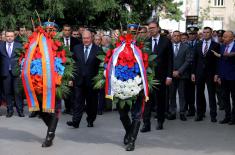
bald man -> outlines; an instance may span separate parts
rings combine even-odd
[[[223,91],[223,95],[222,97],[224,102],[225,110],[225,116],[223,120],[219,122],[222,124],[226,124],[227,123],[231,125],[234,125],[235,123],[235,44],[233,36],[234,36],[233,32],[231,31],[226,31],[223,35],[223,39],[224,43],[221,48],[221,54],[219,66],[219,78],[221,82],[221,86]],[[230,102],[230,94],[232,98],[232,105]]]
[[[97,113],[98,97],[98,91],[93,89],[93,83],[94,83],[92,79],[96,76],[98,72],[99,64],[100,63],[96,56],[100,50],[100,48],[96,45],[92,43],[93,41],[92,33],[90,31],[86,30],[85,30],[82,35],[82,41],[83,43],[79,45],[76,45],[73,50],[75,62],[76,62],[76,73],[74,85],[75,89],[75,98],[73,112],[73,116],[72,121],[68,121],[66,125],[76,128],[78,128],[84,111],[85,109],[85,104],[86,102],[87,123],[88,123],[87,127],[93,127],[93,122],[95,121]]]

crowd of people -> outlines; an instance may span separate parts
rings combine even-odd
[[[135,31],[137,37],[144,38],[146,42],[150,42],[150,48],[157,56],[157,65],[155,69],[157,79],[159,83],[156,88],[150,94],[150,99],[145,106],[145,110],[143,114],[143,125],[140,132],[149,132],[151,129],[151,113],[156,112],[155,118],[159,121],[155,129],[162,130],[165,119],[172,120],[176,120],[179,108],[179,119],[186,122],[188,117],[195,117],[195,121],[203,121],[206,114],[207,103],[209,107],[211,123],[217,122],[217,110],[224,110],[225,113],[224,118],[218,123],[234,125],[235,119],[235,35],[232,31],[218,30],[216,31],[209,27],[205,27],[199,32],[199,28],[191,26],[187,28],[187,32],[181,32],[177,30],[172,32],[162,29],[157,22],[151,22],[144,26],[137,25],[128,27],[129,31]],[[78,68],[76,78],[71,83],[70,87],[71,91],[70,95],[64,98],[64,107],[63,114],[72,114],[72,120],[67,122],[67,125],[78,129],[84,110],[87,114],[87,127],[93,127],[97,114],[102,115],[104,111],[112,109],[112,105],[105,102],[105,94],[103,89],[99,90],[95,90],[93,86],[93,78],[98,72],[99,62],[96,56],[100,50],[107,51],[112,43],[117,39],[119,35],[127,32],[122,30],[105,31],[101,30],[96,31],[82,26],[74,28],[67,24],[62,27],[60,35],[62,41],[70,50],[74,55],[75,64]],[[3,31],[0,36],[0,49],[1,105],[6,105],[7,109],[6,117],[12,117],[14,112],[13,108],[15,104],[19,117],[24,117],[24,93],[17,91],[18,83],[20,79],[19,75],[15,73],[13,67],[18,64],[13,59],[16,49],[22,46],[23,39],[31,35],[33,30],[26,28],[22,26],[16,31],[9,30]],[[205,95],[205,86],[207,86],[208,96],[208,104]],[[36,112],[32,112],[29,117],[34,117],[39,114]],[[126,120],[120,117],[125,129]],[[179,100],[177,103],[177,91]],[[75,51],[85,51],[79,53]],[[3,112],[1,108],[0,114]]]

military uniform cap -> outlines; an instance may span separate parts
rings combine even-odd
[[[191,26],[187,28],[187,33],[190,34],[196,34],[199,30],[199,28],[195,26]]]

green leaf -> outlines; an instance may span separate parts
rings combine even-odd
[[[149,63],[150,62],[154,61],[157,57],[157,55],[153,54],[151,56],[150,54],[148,61],[149,59]]]
[[[123,109],[125,106],[125,102],[126,104],[125,100],[120,100],[119,103],[121,109]]]
[[[132,103],[133,103],[131,99],[130,99],[126,101],[127,105],[129,105],[130,108],[132,108]]]
[[[147,73],[148,73],[152,74],[153,72],[151,68],[149,66],[147,69]]]
[[[101,61],[103,62],[105,58],[105,55],[97,55],[97,58]]]

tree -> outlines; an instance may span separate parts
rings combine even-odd
[[[159,15],[172,19],[179,20],[182,13],[178,8],[182,3],[177,3],[172,0],[19,0],[0,0],[0,29],[10,27],[14,28],[18,25],[30,25],[30,19],[33,15],[34,10],[37,10],[43,22],[49,18],[54,20],[60,25],[67,23],[73,25],[81,25],[94,26],[98,28],[102,28],[106,29],[111,28],[116,28],[120,27],[120,23],[123,25],[134,22],[144,24],[147,19],[151,17],[152,11],[153,10],[160,12]],[[127,6],[129,6],[129,11],[127,10]]]
[[[31,26],[31,17],[33,17],[36,19],[35,13],[34,13],[36,9],[39,13],[40,17],[42,21],[46,20],[49,18],[57,19],[58,18],[63,18],[64,16],[63,12],[64,6],[61,0],[0,0],[0,29],[4,29],[9,28],[14,29],[18,27],[23,25],[26,26]]]

